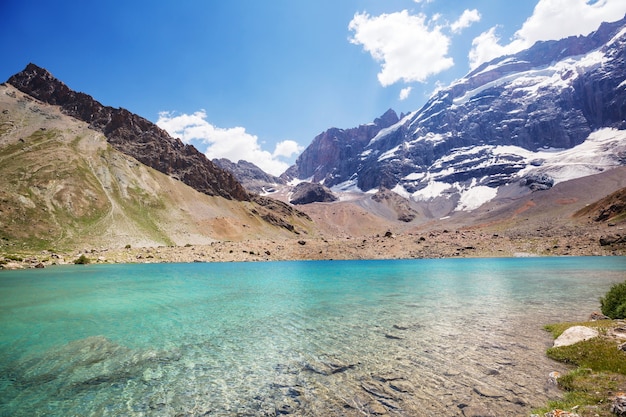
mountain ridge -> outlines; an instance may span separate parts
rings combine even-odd
[[[623,82],[626,77],[626,18],[616,22],[604,23],[590,35],[536,43],[530,48],[517,54],[497,58],[485,64],[433,95],[421,109],[411,113],[395,123],[370,133],[368,138],[340,140],[334,127],[316,137],[284,175],[290,179],[319,182],[338,190],[357,189],[362,192],[389,189],[413,201],[440,206],[439,202],[443,197],[451,202],[445,211],[435,210],[439,215],[476,209],[480,205],[514,189],[520,195],[549,188],[560,182],[577,176],[594,174],[626,163],[626,89]],[[334,144],[323,148],[320,143]],[[333,155],[341,155],[340,163]]]
[[[42,102],[8,84],[1,84],[0,89],[0,229],[0,252],[91,249],[105,252],[128,245],[134,247],[155,247],[194,244],[210,244],[220,241],[269,238],[283,240],[316,230],[307,216],[284,203],[265,197],[252,196],[250,201],[240,201],[202,193],[174,178],[158,171],[113,147],[102,132],[95,130],[87,123],[68,115],[58,106]]]
[[[165,131],[146,119],[122,108],[117,109],[103,105],[85,93],[74,91],[46,70],[30,62],[24,70],[10,77],[7,82],[21,91],[48,104],[60,106],[64,113],[88,123],[90,127],[103,133],[111,145],[122,152],[159,171],[180,180],[195,189],[208,195],[243,201],[247,201],[251,198],[241,184],[228,172],[216,166],[192,145],[185,145],[178,139],[174,139]]]

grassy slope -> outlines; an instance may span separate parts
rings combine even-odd
[[[239,239],[257,236],[290,236],[286,230],[271,226],[259,217],[267,212],[251,203],[241,203],[204,195],[177,181],[141,164],[134,159],[112,149],[101,134],[89,129],[86,124],[61,114],[57,107],[45,105],[4,84],[0,89],[0,166],[0,252],[29,252],[47,249],[59,250],[105,247],[176,245],[208,243],[217,239]],[[300,230],[311,228],[310,222],[294,216],[288,219]]]

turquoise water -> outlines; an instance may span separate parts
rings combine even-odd
[[[582,258],[466,259],[441,260],[107,265],[72,266],[0,273],[0,416],[61,416],[114,415],[147,416],[256,415],[359,415],[385,412],[391,415],[462,415],[463,408],[474,405],[512,411],[528,410],[534,400],[544,400],[543,377],[556,366],[541,356],[550,341],[541,326],[549,322],[582,320],[599,307],[598,299],[615,283],[626,279],[626,257]],[[503,395],[482,395],[477,387],[485,385]]]

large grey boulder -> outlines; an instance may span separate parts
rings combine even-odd
[[[573,344],[599,336],[598,331],[592,328],[584,326],[574,326],[569,328],[560,335],[554,342],[553,347],[557,347],[573,345]]]

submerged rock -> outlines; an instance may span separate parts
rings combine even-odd
[[[607,316],[599,312],[595,311],[590,314],[589,321],[606,320],[610,320],[610,317]]]

